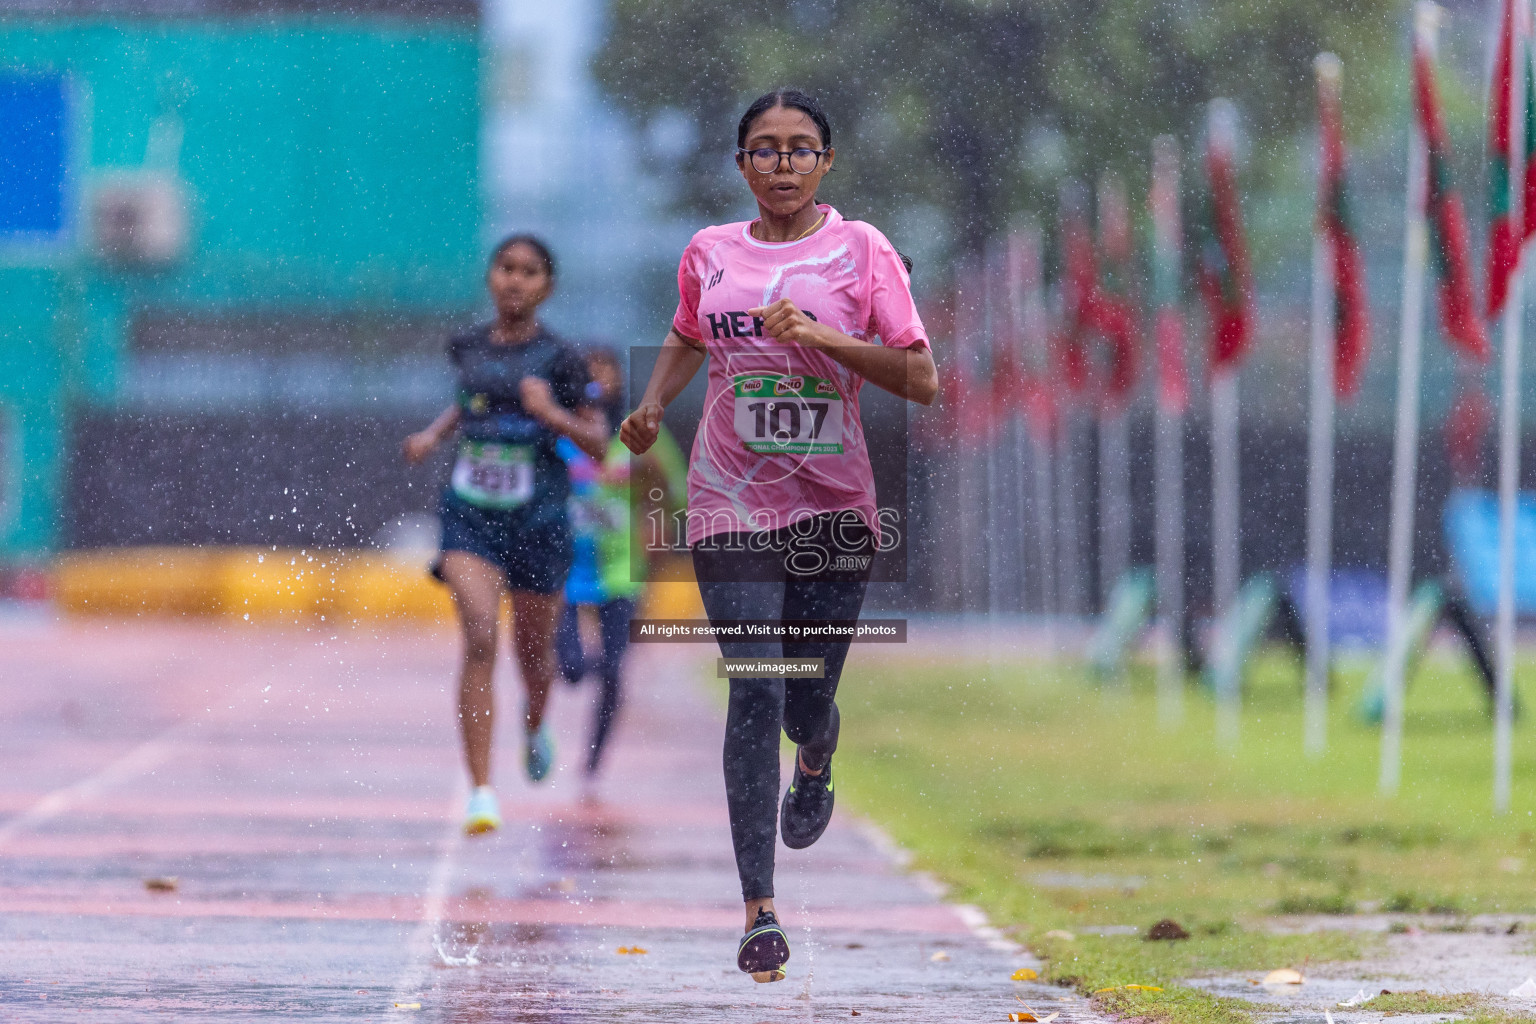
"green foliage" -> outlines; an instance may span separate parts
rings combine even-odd
[[[1312,117],[1312,60],[1321,49],[1335,49],[1349,66],[1401,68],[1402,8],[1388,0],[1135,0],[800,0],[784,5],[735,5],[722,0],[615,0],[609,38],[597,62],[598,77],[619,105],[641,116],[677,109],[701,125],[696,154],[663,154],[664,166],[684,169],[683,203],[699,213],[713,216],[739,203],[743,193],[728,164],[738,115],[753,96],[787,83],[819,94],[831,113],[840,163],[827,192],[851,214],[890,218],[915,205],[936,204],[952,226],[955,249],[973,253],[1019,209],[1052,209],[1061,175],[1089,176],[1105,167],[1118,168],[1132,183],[1144,180],[1152,136],[1172,131],[1193,142],[1202,128],[1204,102],[1221,94],[1237,100],[1256,145],[1253,167],[1263,176],[1272,162],[1258,157],[1285,142]],[[1386,102],[1389,91],[1372,87],[1353,94],[1356,115],[1370,116]]]

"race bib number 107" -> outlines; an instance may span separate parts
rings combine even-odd
[[[733,379],[735,428],[740,441],[751,451],[763,454],[843,454],[843,398],[831,381],[813,376],[763,373],[738,375]]]

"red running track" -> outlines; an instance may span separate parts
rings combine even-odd
[[[966,917],[898,867],[877,833],[843,813],[810,852],[779,851],[779,905],[795,945],[786,982],[758,987],[733,967],[741,920],[718,762],[722,715],[701,684],[714,652],[694,645],[636,647],[628,703],[596,800],[581,800],[574,769],[594,693],[561,686],[552,711],[561,750],[555,777],[537,788],[523,780],[509,711],[518,704],[510,668],[502,667],[497,778],[509,827],[495,836],[463,841],[455,829],[464,794],[451,697],[458,642],[451,634],[388,629],[269,629],[237,624],[11,618],[0,622],[0,708],[6,727],[0,768],[0,1021],[268,1020],[613,1021],[848,1019],[920,1021],[1005,1019],[1019,995],[1082,1021],[1086,1005],[1007,978],[1024,959],[969,929]],[[174,878],[172,891],[151,891],[146,881]],[[639,945],[645,955],[619,955],[617,947]]]

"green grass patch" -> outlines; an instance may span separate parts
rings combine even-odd
[[[1134,1019],[1159,1024],[1253,1024],[1253,1012],[1262,1008],[1245,1000],[1216,996],[1202,990],[1188,987],[1178,987],[1157,991],[1120,989],[1095,995],[1093,1001],[1098,1010],[1114,1017]]]
[[[1052,983],[1071,986],[1087,994],[1130,984],[1168,987],[1192,976],[1222,972],[1295,967],[1328,960],[1355,959],[1374,941],[1368,936],[1338,931],[1300,934],[1273,934],[1256,930],[1232,930],[1219,935],[1194,935],[1189,940],[1149,942],[1135,936],[1078,936],[1071,940],[1042,936],[1031,939],[1030,946],[1045,962],[1041,978]]]
[[[1536,1016],[1484,1006],[1465,1018],[1466,1024],[1531,1024]]]
[[[1460,657],[1431,657],[1412,682],[1407,696],[1402,783],[1395,799],[1378,796],[1379,731],[1353,716],[1365,670],[1342,671],[1330,714],[1328,753],[1317,761],[1303,755],[1300,668],[1286,653],[1262,653],[1249,677],[1237,750],[1217,748],[1211,701],[1191,685],[1180,725],[1160,728],[1150,665],[1136,665],[1121,686],[1095,687],[1080,669],[1057,663],[987,660],[914,648],[899,655],[860,648],[851,659],[838,694],[843,720],[837,787],[846,804],[880,823],[963,901],[976,904],[1047,959],[1046,976],[1088,990],[1132,982],[1164,985],[1165,992],[1113,994],[1114,1012],[1185,1024],[1238,1020],[1248,1009],[1174,984],[1180,979],[1215,971],[1253,972],[1359,956],[1373,940],[1336,932],[1271,935],[1266,925],[1275,915],[1346,915],[1369,911],[1460,914],[1536,911],[1536,722],[1526,715],[1515,726],[1514,810],[1503,818],[1491,815],[1491,728],[1480,686]],[[1134,936],[1084,934],[1110,925],[1144,931],[1160,918],[1173,918],[1194,936],[1183,942],[1143,942]],[[1053,928],[1074,931],[1075,944],[1041,940]]]
[[[1371,999],[1363,1006],[1371,1012],[1423,1014],[1465,1014],[1471,1011],[1486,1009],[1487,997],[1477,993],[1461,993],[1439,994],[1422,991],[1409,992],[1387,992]]]

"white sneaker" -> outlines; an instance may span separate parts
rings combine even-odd
[[[492,832],[502,827],[502,819],[499,812],[499,804],[493,789],[489,785],[477,786],[472,792],[466,808],[463,830],[466,835],[476,835]]]

